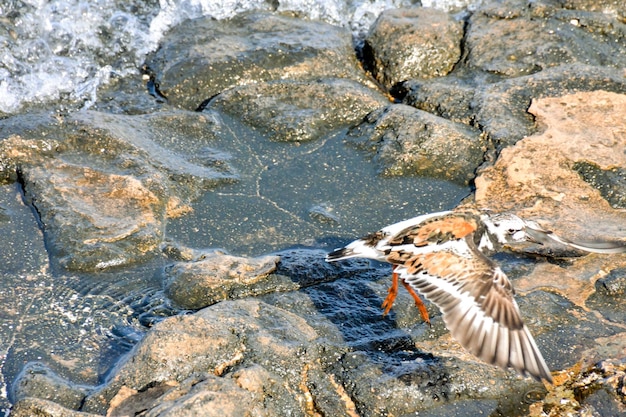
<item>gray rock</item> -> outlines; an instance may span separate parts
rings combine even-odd
[[[459,123],[455,123],[443,118],[403,105],[393,105],[371,113],[363,123],[349,132],[348,141],[361,149],[369,151],[374,154],[373,160],[378,164],[381,175],[388,176],[420,175],[444,179],[461,183],[467,183],[475,176],[474,172],[483,161],[486,144],[480,131]]]
[[[342,79],[322,79],[313,81],[279,81],[235,87],[218,95],[207,104],[207,108],[217,110],[238,118],[274,141],[287,142],[295,142],[308,141],[321,138],[339,129],[353,125],[360,121],[367,113],[388,103],[387,99],[381,94],[354,81]]]
[[[475,97],[475,106],[477,110],[475,121],[493,142],[499,147],[509,146],[526,136],[530,136],[537,131],[535,120],[527,111],[533,98],[558,97],[580,91],[590,91],[601,90],[622,93],[626,93],[626,80],[612,69],[576,64],[555,67],[527,76],[519,77],[491,84],[477,90]]]
[[[13,417],[31,417],[35,416],[40,417],[97,417],[101,415],[83,412],[75,411],[62,406],[54,402],[38,398],[25,398],[15,403],[10,414]]]
[[[185,205],[202,191],[237,179],[228,162],[227,154],[204,149],[192,153],[172,142],[172,135],[188,135],[189,141],[185,146],[207,144],[212,137],[203,132],[203,128],[216,123],[211,113],[193,116],[183,113],[163,113],[159,117],[111,115],[95,112],[73,114],[68,120],[56,121],[22,130],[24,136],[13,136],[0,142],[1,168],[7,179],[17,179],[22,185],[26,199],[37,214],[47,242],[53,264],[72,270],[95,271],[133,264],[154,256],[163,238],[164,224],[167,217],[177,217],[190,209]],[[181,120],[193,122],[177,128]]]
[[[610,203],[613,208],[622,209],[626,208],[626,169],[619,167],[614,167],[607,169],[603,169],[596,164],[585,161],[578,161],[573,165],[573,169],[577,171],[585,181],[597,189],[603,197]]]
[[[595,283],[595,291],[588,299],[586,303],[589,307],[599,312],[610,321],[617,323],[623,323],[626,319],[626,311],[624,311],[623,306],[626,299],[626,268],[617,268],[612,270],[605,276],[599,279]]]
[[[409,80],[396,87],[392,94],[401,98],[402,103],[461,124],[472,125],[475,117],[476,111],[474,101],[476,86],[469,82],[449,76],[448,77],[429,79],[431,80]]]
[[[604,13],[563,9],[540,3],[529,7],[527,1],[508,1],[503,3],[489,2],[470,17],[466,37],[466,61],[469,68],[479,69],[488,73],[511,77],[525,76],[553,67],[576,63],[595,66],[622,68],[626,66],[626,48],[623,41],[626,37],[626,26],[615,17]]]
[[[72,410],[78,410],[87,394],[88,390],[87,387],[82,387],[69,383],[58,376],[44,364],[33,362],[26,365],[20,374],[12,384],[12,400],[15,402],[31,397],[50,401]]]
[[[265,256],[257,258],[247,258],[213,253],[195,262],[178,262],[167,269],[166,293],[175,303],[184,309],[199,309],[227,299],[239,298],[261,294],[270,291],[294,289],[296,285],[288,278],[273,274],[280,259],[278,256]]]
[[[429,8],[416,7],[412,8],[390,9],[383,12],[373,25],[365,41],[364,53],[366,62],[376,79],[387,88],[392,88],[396,83],[410,79],[425,79],[447,75],[459,60],[461,55],[461,43],[463,35],[463,24],[455,20],[445,12]]]
[[[220,21],[204,18],[188,21],[171,30],[161,42],[161,48],[146,62],[155,73],[161,88],[171,104],[191,110],[198,108],[205,100],[232,87],[273,80],[289,79],[296,80],[312,80],[328,77],[344,78],[367,82],[357,62],[350,33],[345,29],[317,21],[310,21],[290,16],[258,12],[242,14],[229,19]]]
[[[454,121],[479,127],[494,144],[498,148],[512,145],[519,140],[536,132],[538,127],[534,119],[527,111],[533,98],[550,97],[557,97],[579,91],[607,90],[622,93],[626,92],[626,83],[623,77],[611,69],[578,64],[573,64],[550,68],[528,76],[523,76],[486,84],[450,77],[432,80],[410,80],[398,87],[396,91],[404,103]]]
[[[149,387],[166,383],[172,387],[147,408],[148,415],[210,415],[215,407],[226,415],[240,415],[260,413],[264,415],[305,415],[308,409],[318,409],[329,415],[346,415],[346,405],[338,397],[331,377],[320,370],[321,364],[317,346],[317,333],[305,320],[284,310],[254,300],[222,302],[189,316],[174,317],[157,324],[147,336],[113,372],[103,387],[86,399],[84,409],[102,413],[108,408],[111,401],[123,389],[142,391]],[[335,401],[319,404],[311,394],[312,390],[322,390]]]

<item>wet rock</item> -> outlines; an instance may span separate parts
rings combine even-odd
[[[178,217],[189,210],[187,203],[202,191],[235,180],[227,155],[208,150],[196,152],[192,157],[168,142],[174,130],[179,136],[188,133],[191,139],[205,144],[212,138],[193,126],[213,124],[212,115],[189,115],[181,113],[165,113],[156,120],[154,116],[117,116],[94,112],[84,112],[46,124],[42,123],[29,130],[22,128],[23,136],[13,136],[0,143],[0,153],[4,156],[2,164],[6,180],[15,179],[21,183],[26,198],[37,214],[47,242],[53,264],[72,270],[95,271],[132,264],[155,255],[162,240],[166,217]],[[176,126],[182,119],[192,122],[177,130]]]
[[[373,159],[379,167],[380,173],[385,176],[424,175],[464,183],[473,178],[475,170],[483,161],[483,156],[486,149],[485,142],[479,131],[462,124],[456,123],[404,105],[393,105],[369,114],[363,123],[349,132],[348,141],[361,149],[374,154]]]
[[[541,385],[529,379],[503,377],[507,372],[476,360],[451,339],[442,321],[440,312],[430,304],[432,329],[422,322],[412,299],[405,290],[400,292],[389,317],[383,317],[381,304],[387,293],[390,270],[388,266],[373,267],[365,261],[341,263],[348,278],[308,287],[298,292],[282,294],[268,294],[260,297],[266,302],[304,317],[323,339],[327,350],[332,346],[337,346],[330,352],[340,351],[326,360],[327,373],[331,374],[352,400],[359,415],[403,415],[422,411],[453,401],[468,399],[506,410],[517,410],[516,415],[525,407],[519,399],[530,389],[541,389]],[[531,332],[537,330],[531,321]]]
[[[265,256],[257,258],[247,258],[221,254],[213,253],[195,262],[180,262],[167,269],[166,294],[179,306],[184,309],[199,309],[227,299],[240,298],[264,293],[270,291],[293,289],[294,285],[290,279],[273,274],[280,259],[278,256]]]
[[[214,415],[211,410],[221,410],[224,415],[235,415],[263,413],[270,415],[303,415],[310,409],[322,410],[326,415],[342,415],[346,413],[345,404],[339,399],[330,377],[320,371],[320,359],[316,345],[317,333],[301,317],[258,301],[224,301],[192,315],[170,318],[157,325],[112,374],[103,387],[86,400],[84,410],[104,412],[114,397],[124,390],[132,394],[133,390],[139,393],[147,388],[167,384],[173,388],[164,389],[165,393],[147,408],[147,415],[183,415],[181,411],[191,409],[195,414]],[[335,400],[319,404],[311,393],[316,390],[323,391]]]
[[[557,386],[549,392],[546,397],[531,405],[528,415],[532,417],[546,416],[555,417],[565,415],[585,415],[618,416],[623,415],[626,402],[626,394],[623,389],[626,376],[626,364],[623,358],[605,360],[589,365],[584,363],[580,363],[569,369],[567,373],[556,379]],[[619,346],[623,348],[623,343]]]
[[[623,307],[626,300],[626,268],[617,268],[612,270],[605,276],[599,279],[595,283],[595,291],[587,300],[586,304],[591,308],[599,312],[610,321],[617,323],[622,323],[626,321],[626,313]]]
[[[475,121],[494,143],[499,147],[510,146],[525,137],[535,134],[538,127],[528,109],[532,101],[541,98],[558,97],[575,93],[581,91],[593,91],[600,90],[625,94],[626,90],[626,80],[615,70],[579,64],[573,64],[547,69],[532,75],[515,78],[491,84],[477,90],[474,100],[477,110]]]
[[[96,417],[102,415],[76,411],[69,409],[52,401],[36,398],[26,398],[17,402],[13,407],[10,415],[13,417],[31,417],[35,416],[42,417]]]
[[[383,12],[373,25],[365,41],[364,51],[366,63],[370,68],[377,80],[387,88],[390,88],[399,82],[414,78],[421,79],[444,76],[450,72],[461,56],[461,42],[463,34],[462,23],[455,20],[445,12],[428,8],[415,7],[403,9],[391,9]]]
[[[319,249],[301,248],[293,248],[280,251],[276,253],[280,258],[280,262],[275,273],[286,276],[296,284],[298,289],[308,287],[313,285],[336,280],[340,276],[346,275],[346,266],[339,267],[335,264],[326,262],[325,258],[327,251]],[[356,265],[350,270],[354,272],[361,269],[358,265],[362,266],[364,261],[357,261],[353,261]]]
[[[33,397],[44,400],[50,401],[72,410],[78,410],[87,394],[87,388],[74,385],[64,380],[55,374],[44,363],[28,363],[12,385],[12,400],[16,402],[29,397]]]
[[[578,161],[572,166],[582,177],[587,182],[599,190],[600,194],[610,203],[613,208],[626,208],[626,170],[622,168],[614,167],[603,169],[596,165],[585,161]]]
[[[59,159],[28,168],[21,173],[27,197],[39,214],[51,251],[51,256],[62,266],[71,270],[101,270],[136,262],[155,252],[162,238],[163,223],[165,215],[164,190],[161,186],[164,178],[160,176],[149,178],[144,182],[132,176],[112,174],[80,165],[62,163]],[[78,235],[83,237],[77,242]]]
[[[289,142],[309,141],[326,136],[336,130],[356,124],[368,113],[375,109],[388,104],[388,100],[381,94],[354,81],[342,79],[322,79],[311,81],[279,81],[235,87],[218,95],[207,104],[207,108],[217,110],[238,118],[274,141]]]
[[[547,69],[534,74],[486,84],[451,77],[429,80],[409,80],[397,88],[394,92],[404,103],[457,122],[478,126],[498,148],[512,145],[522,138],[536,133],[538,128],[534,118],[527,112],[532,100],[545,97],[557,97],[581,91],[605,90],[620,93],[626,93],[626,82],[622,76],[610,69],[579,64],[571,64]]]
[[[467,67],[507,77],[517,77],[532,74],[548,68],[575,63],[604,67],[623,68],[626,64],[626,50],[622,41],[626,36],[626,26],[616,18],[605,13],[562,9],[550,6],[546,3],[528,7],[527,1],[508,1],[503,3],[489,2],[470,17],[466,37]]]
[[[391,94],[400,99],[402,103],[461,124],[472,125],[476,113],[475,104],[473,103],[476,87],[466,81],[449,76],[449,77],[431,79],[429,80],[408,80],[392,89]]]
[[[534,218],[545,223],[545,227],[573,240],[615,239],[624,235],[620,231],[626,227],[626,215],[611,207],[596,188],[584,181],[572,166],[578,161],[588,161],[606,169],[615,166],[624,166],[626,162],[623,140],[618,139],[626,104],[626,95],[599,91],[574,94],[557,98],[548,98],[535,100],[529,110],[536,117],[537,123],[546,129],[541,133],[521,140],[515,146],[504,149],[495,165],[484,170],[476,180],[476,201],[479,205],[501,211],[518,211],[523,218]]]
[[[340,223],[340,219],[337,215],[333,213],[333,209],[325,204],[321,204],[311,207],[308,211],[310,217],[315,220],[322,223],[338,224]]]
[[[293,291],[324,282],[335,280],[341,274],[346,274],[345,268],[339,268],[325,261],[326,251],[294,248],[281,251],[273,255],[251,258],[233,256],[220,251],[203,252],[203,254],[194,256],[193,262],[180,262],[166,268],[166,293],[181,309],[199,309],[224,300],[256,296],[273,292]]]
[[[233,87],[266,81],[287,79],[298,80],[314,80],[320,78],[345,78],[363,82],[367,82],[357,63],[350,34],[347,30],[321,22],[304,20],[285,15],[264,13],[248,13],[219,21],[209,18],[202,18],[185,22],[172,29],[161,42],[161,48],[146,62],[155,73],[161,88],[171,104],[191,110],[198,108],[202,102],[221,92]]]

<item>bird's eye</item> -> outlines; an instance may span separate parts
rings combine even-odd
[[[512,228],[511,228],[507,230],[508,233],[512,235],[516,233],[516,230]]]

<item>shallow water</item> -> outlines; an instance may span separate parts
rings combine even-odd
[[[418,178],[381,178],[365,155],[345,146],[342,133],[309,144],[277,143],[256,137],[242,126],[227,121],[233,135],[222,137],[210,146],[232,155],[232,166],[242,174],[241,181],[206,194],[193,203],[194,212],[168,223],[166,236],[193,248],[220,247],[237,254],[258,255],[294,246],[323,247],[327,249],[385,225],[422,213],[454,207],[469,192],[468,188],[438,180]],[[18,184],[0,185],[0,237],[4,240],[0,256],[0,415],[8,413],[11,383],[27,362],[40,361],[63,377],[84,384],[98,384],[120,356],[138,340],[153,321],[172,313],[162,293],[161,259],[126,270],[81,276],[51,271],[42,233],[29,205],[24,204]],[[93,104],[98,88],[107,83],[111,75],[137,74],[146,54],[154,49],[167,29],[185,19],[207,15],[222,19],[248,9],[274,9],[274,2],[257,1],[247,2],[185,0],[171,1],[125,1],[33,0],[0,3],[0,114],[17,114],[33,103],[59,109],[87,108]],[[412,3],[408,1],[341,2],[337,1],[309,2],[305,0],[278,3],[278,10],[296,10],[308,16],[351,28],[357,40],[383,9]],[[458,5],[459,1],[441,1],[434,5],[443,8]]]
[[[327,138],[309,143],[277,143],[262,137],[239,124],[224,118],[232,135],[224,135],[210,145],[230,154],[232,167],[242,176],[238,183],[220,187],[214,192],[207,193],[193,204],[193,212],[181,218],[169,221],[166,235],[189,247],[219,247],[236,254],[254,256],[298,245],[320,246],[320,239],[346,240],[361,236],[384,226],[425,212],[440,211],[453,207],[469,194],[469,187],[429,178],[407,177],[386,178],[376,175],[376,168],[365,153],[359,153],[345,144],[343,131]]]

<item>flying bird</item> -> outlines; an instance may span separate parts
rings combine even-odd
[[[355,257],[372,259],[392,264],[392,284],[382,306],[385,315],[389,312],[396,297],[399,280],[413,297],[423,319],[430,324],[427,310],[417,293],[423,295],[441,310],[444,322],[454,338],[466,349],[485,362],[505,368],[513,368],[519,373],[552,382],[551,373],[532,335],[523,322],[519,308],[514,298],[514,288],[505,274],[488,255],[501,250],[507,245],[528,241],[540,244],[551,242],[588,252],[607,253],[626,253],[626,242],[578,243],[562,238],[531,221],[525,221],[510,213],[495,214],[489,211],[463,208],[457,210],[426,214],[385,227],[328,254],[325,260],[332,262]]]

